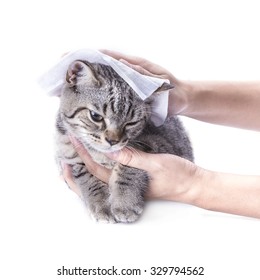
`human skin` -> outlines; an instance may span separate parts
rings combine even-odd
[[[125,148],[119,152],[106,155],[122,164],[146,170],[150,177],[150,184],[146,199],[158,199],[176,201],[193,205],[210,210],[251,217],[260,218],[260,176],[252,176],[222,173],[204,169],[182,158],[167,154],[148,154],[140,151],[136,152]],[[125,55],[117,52],[103,51],[105,53],[125,63],[129,66],[143,74],[166,78],[176,87],[169,92],[169,103],[168,114],[185,116],[212,123],[260,131],[260,86],[260,82],[194,82],[178,80],[168,71],[160,66],[141,58]],[[110,170],[100,166],[92,160],[82,145],[75,138],[71,138],[74,147],[85,163],[90,172],[104,182],[109,182]],[[65,166],[63,174],[66,181],[75,192],[80,193],[72,178],[69,166]]]

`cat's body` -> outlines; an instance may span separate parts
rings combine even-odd
[[[72,166],[72,172],[75,181],[81,191],[84,200],[96,220],[105,220],[111,222],[133,222],[138,218],[144,208],[144,196],[148,186],[149,178],[145,171],[121,165],[109,159],[103,153],[117,151],[125,146],[153,153],[168,153],[177,155],[192,161],[193,157],[190,142],[180,122],[177,117],[168,118],[162,126],[156,128],[150,120],[152,99],[143,101],[111,67],[99,64],[90,64],[86,62],[76,61],[69,67],[67,75],[67,82],[61,95],[61,101],[56,123],[57,133],[57,160],[65,162]],[[78,138],[88,151],[94,160],[112,170],[112,174],[108,185],[99,180],[89,173],[70,142],[69,135]]]

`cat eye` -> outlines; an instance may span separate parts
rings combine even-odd
[[[96,122],[101,122],[103,119],[103,117],[97,113],[91,110],[90,111],[90,115],[92,120]]]
[[[134,121],[136,122],[129,122],[125,124],[126,129],[127,128],[132,127],[139,123],[139,121]]]

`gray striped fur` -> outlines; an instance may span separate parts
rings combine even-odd
[[[137,149],[152,153],[171,153],[193,161],[193,154],[189,139],[181,123],[177,117],[168,118],[162,126],[156,128],[150,121],[152,101],[153,97],[143,101],[130,87],[111,67],[100,64],[91,64],[85,61],[76,61],[70,65],[67,75],[67,83],[64,87],[60,99],[60,107],[57,116],[56,127],[57,135],[56,139],[57,145],[57,151],[56,158],[59,163],[65,162],[71,166],[74,179],[81,191],[82,196],[92,215],[97,221],[104,220],[110,222],[135,222],[142,212],[144,207],[144,198],[149,182],[149,178],[145,171],[132,168],[116,163],[107,158],[103,153],[119,150],[126,146],[132,149]],[[108,185],[91,175],[75,151],[69,140],[69,134],[80,140],[96,162],[112,170],[112,176]]]

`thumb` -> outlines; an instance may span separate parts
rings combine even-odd
[[[147,156],[149,155],[139,150],[134,149],[134,150],[127,148],[123,148],[122,150],[111,153],[104,154],[107,156],[107,157],[118,162],[122,164],[140,169],[146,170],[146,168]]]

